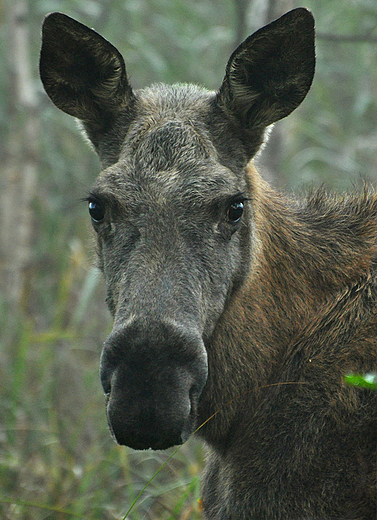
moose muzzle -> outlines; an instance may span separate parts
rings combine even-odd
[[[136,449],[163,449],[185,442],[196,426],[197,403],[207,378],[207,357],[204,345],[199,333],[172,321],[162,320],[154,320],[144,317],[137,319],[133,319],[121,326],[115,324],[112,332],[105,343],[101,359],[101,380],[107,399],[107,418],[110,429],[117,443]]]

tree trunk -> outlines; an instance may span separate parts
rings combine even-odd
[[[4,302],[12,315],[17,315],[24,305],[25,272],[31,256],[33,221],[32,202],[35,195],[38,164],[38,147],[39,121],[37,115],[37,102],[35,88],[35,79],[32,75],[29,55],[30,47],[28,25],[28,0],[16,0],[9,3],[8,36],[8,56],[10,99],[8,109],[11,122],[7,141],[5,145],[5,163],[1,181],[0,205],[1,223],[0,232],[1,288]]]

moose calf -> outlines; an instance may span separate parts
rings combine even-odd
[[[231,55],[221,87],[216,93],[190,85],[157,85],[134,92],[128,81],[123,58],[116,48],[92,30],[65,15],[53,12],[44,21],[40,71],[46,92],[57,107],[81,121],[104,167],[88,198],[89,211],[97,238],[99,263],[107,284],[107,302],[115,322],[101,356],[101,380],[106,395],[108,424],[116,442],[138,449],[163,449],[183,442],[194,432],[206,441],[209,452],[203,487],[204,512],[207,520],[371,520],[376,518],[376,394],[344,384],[345,373],[376,371],[377,303],[377,194],[368,186],[358,194],[337,196],[320,191],[295,201],[271,189],[256,172],[252,160],[264,141],[266,127],[291,113],[302,102],[311,86],[315,65],[313,16],[305,9],[299,7],[251,35]]]

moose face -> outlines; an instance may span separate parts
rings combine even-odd
[[[250,275],[253,256],[253,194],[245,167],[263,142],[265,127],[289,114],[300,104],[310,87],[314,71],[314,33],[312,15],[304,9],[296,9],[249,37],[230,57],[222,86],[216,93],[190,86],[157,86],[134,92],[128,83],[123,58],[113,46],[92,30],[60,13],[52,13],[44,22],[40,67],[41,77],[47,93],[59,108],[80,119],[100,158],[104,167],[88,198],[89,210],[97,237],[99,264],[106,278],[109,308],[114,317],[113,329],[104,346],[101,361],[101,379],[107,399],[107,415],[110,428],[116,440],[136,449],[161,449],[184,442],[196,428],[198,405],[208,374],[207,353],[213,332],[232,296]]]
[[[157,123],[149,121],[147,113],[130,126],[119,161],[102,172],[89,197],[89,209],[97,236],[100,263],[107,282],[109,307],[114,316],[114,328],[104,347],[101,364],[101,378],[108,401],[107,410],[109,424],[117,441],[135,448],[163,448],[183,442],[195,428],[198,400],[207,377],[207,358],[205,346],[222,311],[229,294],[243,276],[244,265],[248,263],[250,209],[248,187],[244,179],[219,163],[215,149],[199,126],[182,119],[175,120],[172,113],[159,118]],[[180,90],[181,106],[190,101],[190,94]],[[135,103],[141,107],[145,104],[141,95]],[[174,95],[172,91],[166,93],[167,101]]]

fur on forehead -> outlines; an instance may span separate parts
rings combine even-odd
[[[185,121],[191,121],[197,119],[200,114],[207,111],[210,103],[216,96],[216,92],[208,90],[202,87],[190,84],[176,84],[172,85],[160,84],[156,84],[146,88],[138,90],[136,94],[138,105],[138,110],[142,114],[153,114],[157,121],[160,116],[161,119],[176,118]]]
[[[203,88],[186,84],[182,85],[155,85],[136,92],[135,99],[135,111],[138,115],[129,126],[118,162],[103,171],[97,183],[100,191],[115,192],[127,200],[131,193],[160,189],[167,195],[181,189],[186,193],[191,190],[192,198],[212,198],[216,190],[227,194],[246,190],[246,185],[239,171],[229,168],[222,163],[210,132],[208,122],[216,94]]]
[[[131,205],[137,200],[143,200],[151,202],[156,199],[161,200],[174,198],[195,204],[209,202],[214,199],[219,199],[239,193],[245,193],[249,191],[248,182],[225,167],[212,160],[205,162],[187,165],[185,169],[179,169],[173,166],[154,172],[149,169],[135,169],[132,161],[123,160],[103,170],[93,188],[93,193],[99,196],[116,200],[123,205]]]
[[[177,85],[173,86],[157,85],[137,92],[136,109],[138,116],[130,126],[126,136],[120,158],[132,161],[134,169],[138,171],[149,171],[153,173],[174,168],[181,170],[189,169],[191,164],[197,164],[206,161],[211,157],[217,158],[217,152],[209,137],[207,123],[211,99],[214,99],[215,94],[201,88],[191,85]]]

